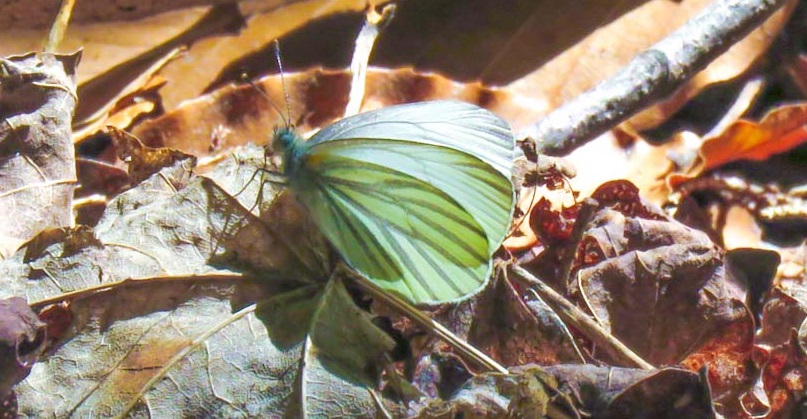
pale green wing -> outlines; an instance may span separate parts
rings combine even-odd
[[[486,254],[490,255],[499,247],[510,225],[513,202],[513,190],[510,180],[494,170],[487,164],[475,157],[449,148],[397,141],[370,139],[349,139],[321,144],[313,149],[315,157],[323,156],[344,158],[354,165],[371,164],[414,178],[438,190],[449,197],[459,205],[461,211],[469,213],[482,228],[488,243]],[[331,166],[316,168],[315,171],[330,176]]]
[[[512,171],[515,144],[513,134],[506,122],[494,114],[482,108],[465,102],[446,100],[439,100],[388,107],[342,119],[322,129],[306,143],[308,148],[324,142],[351,138],[382,139],[435,145],[449,147],[475,156],[509,179]]]
[[[456,101],[435,101],[390,107],[344,119],[325,128],[305,144],[310,153],[317,155],[337,155],[394,169],[419,179],[435,187],[453,198],[481,224],[486,233],[491,254],[500,245],[509,226],[514,202],[511,176],[514,145],[513,135],[505,121],[490,112],[476,106]],[[451,148],[463,153],[432,153],[430,148],[411,148],[412,143],[426,144]],[[460,156],[469,154],[478,158],[472,165]],[[373,139],[385,140],[383,147],[376,146]]]
[[[483,286],[490,272],[490,249],[486,233],[476,218],[451,197],[437,187],[390,167],[341,156],[343,150],[371,150],[370,156],[377,156],[377,152],[400,146],[400,142],[377,140],[334,141],[327,149],[316,148],[303,157],[297,176],[292,181],[293,188],[322,231],[349,264],[372,279],[379,285],[416,303],[433,303],[455,300],[471,294]],[[460,167],[488,167],[482,162],[473,156],[447,148],[415,143],[405,144],[405,151],[418,155],[428,155],[442,164],[435,166],[425,163],[434,170],[450,177]],[[500,191],[500,197],[506,204],[499,204],[491,211],[507,213],[512,191]],[[487,171],[503,177],[489,167]],[[471,186],[486,184],[480,180]]]
[[[505,121],[485,110],[463,102],[437,101],[390,107],[348,118],[326,127],[301,147],[290,182],[320,228],[349,264],[384,287],[418,303],[441,302],[465,297],[480,288],[490,274],[491,258],[509,228],[514,200],[511,176],[514,139]]]

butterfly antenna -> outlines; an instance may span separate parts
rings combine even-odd
[[[279,42],[276,38],[274,41],[274,51],[279,70],[286,103],[286,114],[287,118],[286,120],[287,128],[290,127],[291,114],[290,109],[290,96],[285,80],[281,57],[280,46]]]
[[[283,110],[268,96],[263,88],[250,79],[248,74],[242,72],[241,77],[242,82],[248,84],[263,97],[278,114],[281,118],[286,126],[290,125],[289,124],[288,120],[287,120]]]

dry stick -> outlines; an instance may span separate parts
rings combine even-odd
[[[52,26],[47,39],[43,47],[43,52],[50,53],[54,53],[60,44],[66,31],[75,4],[75,0],[63,0],[61,6]]]
[[[34,310],[39,310],[49,305],[86,298],[88,298],[98,293],[110,291],[123,287],[132,286],[140,284],[147,284],[178,282],[186,282],[190,284],[194,284],[203,281],[219,282],[224,281],[234,282],[243,280],[243,275],[236,273],[209,273],[207,274],[186,275],[172,276],[154,276],[139,278],[129,278],[114,282],[99,284],[53,296],[45,299],[33,301],[29,303],[29,307]]]
[[[541,281],[524,269],[518,266],[512,266],[510,270],[516,276],[530,284],[533,288],[556,312],[567,324],[574,327],[584,334],[615,359],[628,365],[652,371],[655,367],[643,359],[620,341],[604,330],[589,316]]]
[[[351,89],[349,95],[349,100],[344,114],[344,118],[358,114],[365,95],[367,66],[369,65],[369,59],[376,41],[381,29],[385,27],[393,17],[396,9],[395,4],[388,4],[383,7],[381,14],[375,12],[375,10],[372,6],[368,6],[365,23],[356,39],[354,51],[350,67],[350,71],[352,76]]]
[[[518,138],[525,138],[525,146],[534,147],[537,152],[556,156],[565,154],[595,138],[655,102],[663,99],[763,22],[789,0],[718,0],[672,34],[636,57],[620,72],[520,132]]]

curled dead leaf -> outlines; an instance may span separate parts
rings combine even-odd
[[[112,126],[108,126],[107,129],[117,149],[118,155],[120,159],[128,163],[130,177],[134,183],[138,183],[150,176],[158,172],[163,168],[172,166],[181,161],[188,161],[189,166],[192,167],[196,165],[196,157],[182,152],[178,150],[163,147],[157,148],[146,147],[138,138],[124,131],[118,129]]]
[[[672,174],[669,179],[670,184],[675,187],[705,172],[737,160],[764,160],[776,154],[787,151],[807,141],[807,104],[798,104],[794,105],[785,105],[770,111],[758,122],[743,120],[738,121],[732,124],[723,132],[716,136],[704,140],[699,151],[700,159],[683,174]]]
[[[281,76],[268,76],[250,84],[226,85],[206,95],[185,103],[180,107],[159,118],[144,122],[133,129],[133,134],[151,147],[172,147],[200,157],[216,153],[225,153],[233,147],[249,143],[266,144],[271,137],[273,128],[283,123],[286,118],[302,132],[315,130],[341,117],[348,100],[350,76],[347,71],[316,68],[305,72],[284,74],[285,82],[291,99],[289,116],[278,114],[286,100]],[[435,74],[419,73],[409,69],[387,70],[370,68],[368,72],[366,90],[362,111],[375,109],[390,105],[428,100],[453,98],[483,106],[510,120],[521,113],[512,95],[506,91],[488,88],[476,83],[465,84],[456,82]]]
[[[36,362],[43,349],[46,342],[46,327],[29,307],[25,299],[18,297],[13,297],[0,300],[0,398],[5,399],[8,395],[11,388],[26,377]]]

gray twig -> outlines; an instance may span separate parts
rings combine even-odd
[[[698,15],[669,36],[637,56],[619,73],[551,113],[537,123],[526,128],[520,133],[519,138],[525,138],[526,145],[540,153],[552,155],[564,155],[610,129],[655,102],[663,99],[763,22],[788,0],[717,0]]]
[[[647,370],[654,370],[654,366],[643,359],[601,326],[588,315],[522,267],[513,265],[509,271],[515,276],[531,285],[533,290],[551,307],[566,324],[578,330],[594,342],[600,348],[610,355],[617,362],[623,365],[635,367]]]

